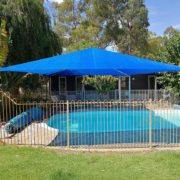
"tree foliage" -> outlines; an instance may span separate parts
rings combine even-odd
[[[146,52],[148,29],[147,31],[148,24],[147,10],[142,0],[109,0],[105,2],[101,0],[80,0],[76,3],[72,0],[67,0],[60,4],[56,5],[58,12],[58,18],[56,18],[56,28],[60,30],[58,31],[64,43],[64,47],[69,51],[74,50],[81,49],[85,47],[90,47],[94,46],[99,47],[107,47],[113,43],[117,46],[119,51],[130,54],[143,54]],[[59,29],[60,25],[63,28]]]
[[[157,60],[161,60],[162,52],[166,51],[165,50],[163,37],[155,35],[157,34],[150,32],[148,33],[147,48],[146,53],[144,57],[147,58]]]
[[[116,85],[116,83],[118,79],[112,76],[98,76],[88,77],[89,76],[83,78],[83,84],[92,86],[93,87],[94,87],[99,94],[106,94],[110,91],[115,89]]]
[[[44,9],[42,0],[1,0],[0,7],[0,20],[3,18],[6,22],[6,29],[9,35],[9,40],[8,47],[9,51],[5,63],[6,66],[34,60],[51,56],[61,53],[61,44],[58,37],[53,31],[50,24],[50,20],[48,15]],[[15,89],[23,76],[22,74],[13,73],[13,74],[9,73],[8,75],[7,73],[3,76],[3,80],[7,82],[4,84],[6,89],[12,90],[11,88]]]
[[[68,0],[56,5],[55,6],[57,10],[57,18],[55,18],[55,27],[56,31],[59,35],[63,41],[63,46],[67,52],[82,49],[89,47],[100,47],[100,23],[98,19],[99,18],[95,16],[94,11],[93,5],[93,1],[86,1],[80,0],[75,2],[74,0]]]
[[[6,23],[2,18],[0,25],[0,67],[3,66],[4,63],[7,57],[8,53],[8,35],[6,29]]]
[[[173,27],[170,27],[166,29],[163,37],[156,36],[155,34],[151,33],[149,33],[148,44],[147,54],[146,57],[152,59],[159,61],[176,65],[180,65],[180,31],[172,28]],[[170,90],[174,92],[175,94],[176,95],[180,95],[180,73],[159,73],[158,78],[158,80],[164,90],[165,89]]]
[[[180,31],[172,28],[172,27],[166,29],[163,40],[164,49],[165,50],[161,51],[161,59],[165,61],[166,63],[170,63],[176,65],[180,65]],[[163,87],[163,88],[171,90],[176,94],[174,95],[180,95],[180,74],[179,72],[177,73],[165,73],[161,75],[161,81],[160,81]]]
[[[99,0],[95,2],[97,5],[96,9],[97,13],[101,18],[101,20],[104,25],[104,32],[106,39],[106,41],[111,42],[113,41],[118,48],[119,51],[125,53],[129,54],[140,55],[145,54],[147,46],[147,40],[148,30],[147,28],[149,24],[148,21],[148,12],[143,0],[110,0],[105,3],[103,1]]]

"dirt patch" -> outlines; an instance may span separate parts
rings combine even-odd
[[[4,143],[1,139],[0,141],[0,145],[5,145],[5,141]]]

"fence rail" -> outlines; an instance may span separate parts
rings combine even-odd
[[[71,101],[45,102],[38,103],[36,102],[17,103],[8,96],[8,94],[1,92],[0,101],[1,110],[0,113],[0,141],[10,144],[17,144],[34,145],[78,147],[91,148],[115,148],[138,147],[180,147],[180,107],[174,105],[168,101],[157,101],[153,100],[147,101]]]
[[[98,94],[97,91],[93,90],[86,90],[84,91],[62,91],[64,92],[53,91],[51,94],[51,98],[53,101],[64,100],[73,100],[75,101],[80,100],[85,101],[99,100],[103,101],[104,100],[108,101],[113,100],[132,101],[141,101],[146,100],[146,101],[151,99],[152,100],[165,100],[172,101],[174,100],[174,96],[172,92],[171,91],[163,90],[122,90],[119,92],[118,90],[114,90],[109,92],[106,94]]]

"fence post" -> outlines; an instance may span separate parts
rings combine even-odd
[[[4,112],[4,98],[2,92],[1,93],[1,102],[2,110],[1,114],[2,112],[1,117],[2,121],[0,122],[4,122],[5,121]]]
[[[69,127],[69,103],[68,99],[66,103],[67,107],[66,112],[66,116],[67,130],[67,147],[71,146],[70,145],[70,140]]]
[[[152,102],[150,102],[150,109],[149,122],[149,146],[152,147]]]

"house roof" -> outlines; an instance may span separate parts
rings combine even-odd
[[[102,75],[123,76],[127,76],[143,74],[147,74],[159,72],[175,72],[180,71],[180,67],[170,64],[163,63],[147,59],[145,59],[120,53],[113,52],[101,49],[95,48],[86,49],[70,53],[56,56],[39,60],[29,62],[2,68],[0,68],[0,72],[21,72],[26,73],[41,74],[51,76],[55,75],[60,76],[73,76],[96,75]]]

